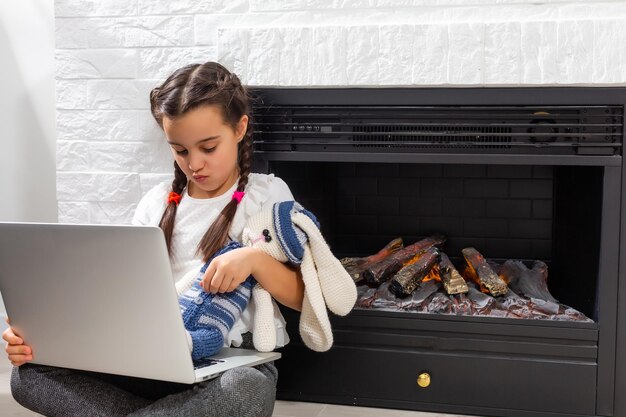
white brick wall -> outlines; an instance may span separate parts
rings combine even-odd
[[[128,223],[141,195],[158,182],[171,178],[171,161],[161,133],[149,115],[148,92],[173,70],[188,63],[218,60],[240,75],[245,84],[269,86],[408,86],[626,85],[626,1],[547,0],[540,2],[525,0],[172,0],[56,0],[57,122],[58,131],[57,178],[60,222]]]

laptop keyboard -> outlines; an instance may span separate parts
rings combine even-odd
[[[194,368],[195,370],[203,368],[209,366],[224,362],[224,360],[217,359],[213,359],[209,357],[205,358],[203,358],[199,360],[194,362]]]

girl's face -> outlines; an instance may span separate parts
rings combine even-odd
[[[247,128],[248,116],[242,116],[235,129],[224,122],[220,108],[213,105],[207,105],[189,111],[181,116],[174,119],[163,117],[163,128],[175,160],[189,180],[188,194],[195,198],[210,198],[218,196],[227,191],[237,180],[239,174],[238,169],[238,143],[242,140]]]

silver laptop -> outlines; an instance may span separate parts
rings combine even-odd
[[[180,311],[163,233],[159,227],[22,223],[0,223],[0,289],[11,325],[33,349],[34,363],[77,369],[184,383],[198,382],[212,378],[231,368],[243,366],[253,366],[280,358],[280,353],[228,348],[223,349],[198,369],[194,368]]]

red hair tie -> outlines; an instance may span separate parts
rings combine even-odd
[[[182,197],[181,195],[175,192],[170,192],[168,197],[167,202],[169,204],[173,202],[177,203],[175,204],[177,205],[179,204]]]
[[[232,194],[232,199],[237,200],[237,204],[239,204],[244,196],[245,194],[245,192],[239,191],[234,191],[233,196]]]

